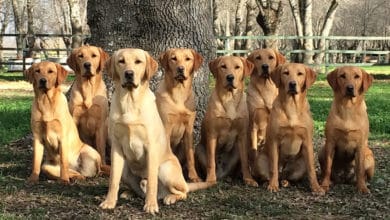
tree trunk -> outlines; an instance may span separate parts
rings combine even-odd
[[[300,10],[298,2],[295,0],[289,0],[289,2],[293,17],[295,26],[296,28],[296,33],[298,37],[303,37],[303,25],[302,23]],[[299,49],[303,48],[304,43],[302,38],[298,39],[300,40],[295,40],[293,44],[293,49]],[[291,60],[294,62],[301,62],[300,56],[297,54],[292,54],[291,56]]]
[[[301,2],[301,9],[302,7],[301,13],[303,13],[303,33],[305,37],[312,37],[313,35],[312,13],[312,0],[300,0]],[[303,63],[310,64],[314,63],[313,57],[314,55],[313,49],[314,49],[313,43],[313,39],[311,38],[305,38],[304,41],[304,48],[305,50],[304,59]]]
[[[28,48],[27,57],[35,57],[36,53],[36,51],[34,51],[36,38],[35,39],[34,32],[34,22],[33,9],[34,5],[32,4],[32,0],[27,0],[27,35],[28,33],[27,40],[27,44]]]
[[[4,15],[3,20],[0,21],[1,24],[0,29],[0,33],[1,35],[4,34],[7,27],[9,23],[10,15],[11,10],[10,9],[11,5],[9,4],[8,0],[0,0],[0,5],[1,11],[4,11]],[[3,51],[4,50],[0,50],[0,63],[4,62]],[[3,44],[3,36],[0,36],[0,46],[4,45]],[[0,64],[0,69],[4,67],[2,66],[4,65]]]
[[[256,0],[259,9],[259,13],[256,20],[262,29],[265,36],[277,35],[278,33],[279,26],[280,26],[283,13],[283,8],[282,1],[279,1],[274,3],[273,4],[271,0],[264,1],[260,0]],[[276,48],[279,46],[277,45],[278,41],[279,40],[269,39],[265,41],[265,46],[268,48]],[[276,5],[276,7],[273,6]]]
[[[212,25],[211,6],[209,0],[200,0],[196,1],[180,0],[167,1],[153,0],[146,1],[130,0],[90,0],[87,7],[88,13],[88,22],[90,27],[91,35],[90,43],[101,47],[110,52],[122,48],[130,47],[141,48],[149,52],[152,56],[157,57],[161,52],[173,47],[185,47],[192,48],[202,54],[205,59],[201,69],[196,74],[194,80],[194,88],[197,105],[197,118],[195,124],[195,144],[198,143],[200,135],[200,127],[207,103],[209,87],[208,80],[209,75],[208,66],[208,62],[216,56],[215,51]],[[154,92],[157,84],[162,78],[160,70],[157,75],[151,80],[151,87]]]
[[[329,34],[332,28],[334,20],[338,5],[338,0],[332,0],[331,4],[324,19],[325,19],[321,32],[321,36],[325,37],[329,36]],[[315,63],[320,64],[323,62],[324,54],[323,52],[319,53],[315,56]],[[325,38],[321,38],[319,41],[318,45],[318,49],[323,50],[327,49],[326,48],[326,45]]]
[[[17,35],[18,34],[26,34],[26,31],[24,25],[24,21],[23,17],[24,15],[25,5],[23,0],[12,0],[13,11],[14,15],[14,22]],[[17,48],[17,58],[20,59],[23,57],[23,45],[24,37],[21,35],[19,35],[16,40]]]
[[[72,39],[71,46],[72,48],[76,48],[82,46],[83,40],[82,36],[83,32],[82,27],[83,27],[82,23],[82,19],[80,11],[80,0],[68,0],[69,7],[70,13],[70,17],[72,32]],[[106,3],[102,5],[106,6]]]
[[[236,11],[235,21],[234,36],[241,36],[245,35],[246,19],[245,17],[246,13],[246,8],[247,0],[239,0]],[[239,39],[236,39],[234,43],[234,49],[237,50],[241,50],[243,45],[243,40]],[[241,54],[235,54],[239,56]]]

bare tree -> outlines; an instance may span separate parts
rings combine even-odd
[[[70,18],[72,30],[72,48],[76,48],[82,46],[83,40],[82,36],[83,32],[83,25],[82,23],[83,19],[81,15],[80,8],[80,0],[68,0],[69,7],[70,13]]]
[[[278,31],[280,27],[281,20],[283,15],[283,5],[281,0],[277,1],[267,0],[256,0],[259,10],[256,20],[262,29],[265,36],[276,35],[278,35]],[[266,40],[265,44],[267,48],[277,48],[277,40],[271,40]]]
[[[0,35],[5,34],[6,28],[7,28],[10,21],[11,9],[11,5],[9,1],[7,0],[0,0],[0,24],[1,22],[0,29]],[[1,69],[3,66],[1,63],[4,62],[3,54],[3,50],[0,50],[0,67]],[[0,47],[4,46],[3,45],[3,36],[0,36]]]
[[[25,16],[26,4],[25,0],[12,0],[13,11],[14,17],[14,23],[17,35],[18,34],[26,34]],[[23,53],[22,49],[24,40],[23,36],[19,36],[16,40],[17,46],[17,58],[21,58],[23,57]]]

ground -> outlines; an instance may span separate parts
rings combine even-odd
[[[229,179],[219,182],[217,186],[207,190],[190,193],[186,201],[181,201],[171,206],[163,205],[160,200],[160,213],[154,217],[177,219],[181,218],[202,219],[214,218],[219,219],[243,218],[312,219],[390,219],[390,190],[389,155],[388,142],[370,143],[376,157],[376,175],[369,187],[371,191],[371,195],[362,195],[357,192],[355,187],[351,185],[335,185],[327,195],[322,197],[311,195],[306,181],[284,188],[278,193],[267,192],[264,184],[258,188],[245,186],[241,180],[233,180]],[[100,219],[149,218],[153,217],[142,211],[144,200],[131,194],[126,198],[120,198],[116,208],[110,212],[99,209],[98,205],[103,201],[108,189],[108,177],[103,176],[75,182],[69,185],[63,185],[59,182],[47,180],[42,176],[38,185],[30,185],[25,182],[31,171],[31,136],[22,139],[5,146],[5,154],[7,158],[0,157],[2,164],[1,168],[0,191],[0,218],[24,218],[77,219]]]

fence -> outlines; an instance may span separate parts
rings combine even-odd
[[[372,65],[375,63],[388,62],[390,54],[389,48],[390,42],[390,37],[368,37],[346,36],[305,36],[301,37],[297,36],[221,36],[216,38],[223,41],[224,49],[217,50],[217,54],[246,54],[250,53],[250,50],[239,50],[231,49],[234,41],[241,40],[255,40],[259,41],[270,40],[289,41],[309,39],[318,40],[322,40],[324,43],[324,49],[314,49],[309,51],[302,49],[285,49],[281,48],[279,49],[288,59],[294,54],[303,54],[308,52],[315,54],[324,53],[324,61],[320,64],[313,64],[313,66],[319,66],[325,69],[325,72],[328,72],[328,68],[331,67],[345,65],[353,65],[357,66]],[[361,49],[350,50],[330,49],[331,41],[362,41],[363,43]],[[332,62],[329,57],[338,54],[359,56],[361,57],[360,62]],[[382,43],[387,45],[387,50],[375,48],[368,49],[366,45],[367,41],[379,41]],[[368,61],[363,58],[367,56],[372,56],[376,58]]]
[[[67,45],[65,44],[64,39],[70,39],[76,36],[80,37],[84,39],[90,36],[88,35],[81,35],[59,34],[1,34],[0,37],[10,37],[15,38],[15,43],[21,36],[23,44],[17,45],[20,47],[3,47],[0,44],[0,52],[12,52],[5,56],[3,56],[3,60],[1,60],[0,65],[9,65],[9,71],[24,71],[30,65],[35,62],[39,62],[43,57],[37,57],[33,58],[27,57],[27,51],[42,52],[45,54],[45,59],[63,64],[64,66],[66,63],[66,59],[67,55],[71,52],[72,48],[70,47],[70,43]],[[48,47],[47,46],[43,47],[40,45],[37,47],[29,47],[27,41],[28,43],[28,38],[32,38],[31,37],[42,40],[43,38],[50,39],[56,38],[60,38],[62,42],[62,46]],[[18,50],[22,52],[22,58],[17,58],[17,54]]]

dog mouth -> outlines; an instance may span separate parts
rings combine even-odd
[[[138,85],[131,81],[127,81],[125,82],[121,85],[122,87],[122,88],[130,90],[130,91],[134,89],[138,88]]]
[[[86,70],[82,76],[85,78],[90,78],[94,76],[94,74],[90,71],[92,70]]]
[[[174,78],[175,80],[181,83],[183,83],[186,79],[187,81],[187,76],[186,78],[184,74],[177,74]]]
[[[351,97],[352,97],[352,98],[356,96],[354,91],[354,87],[350,85],[349,84],[346,88],[346,96]]]
[[[38,85],[38,89],[44,92],[47,92],[48,90],[47,84],[47,80],[44,78],[43,78],[39,80]]]
[[[289,89],[288,92],[288,94],[293,95],[297,95],[298,93],[296,89]]]
[[[233,82],[228,82],[226,86],[226,87],[228,91],[232,91],[237,88],[233,85]]]

